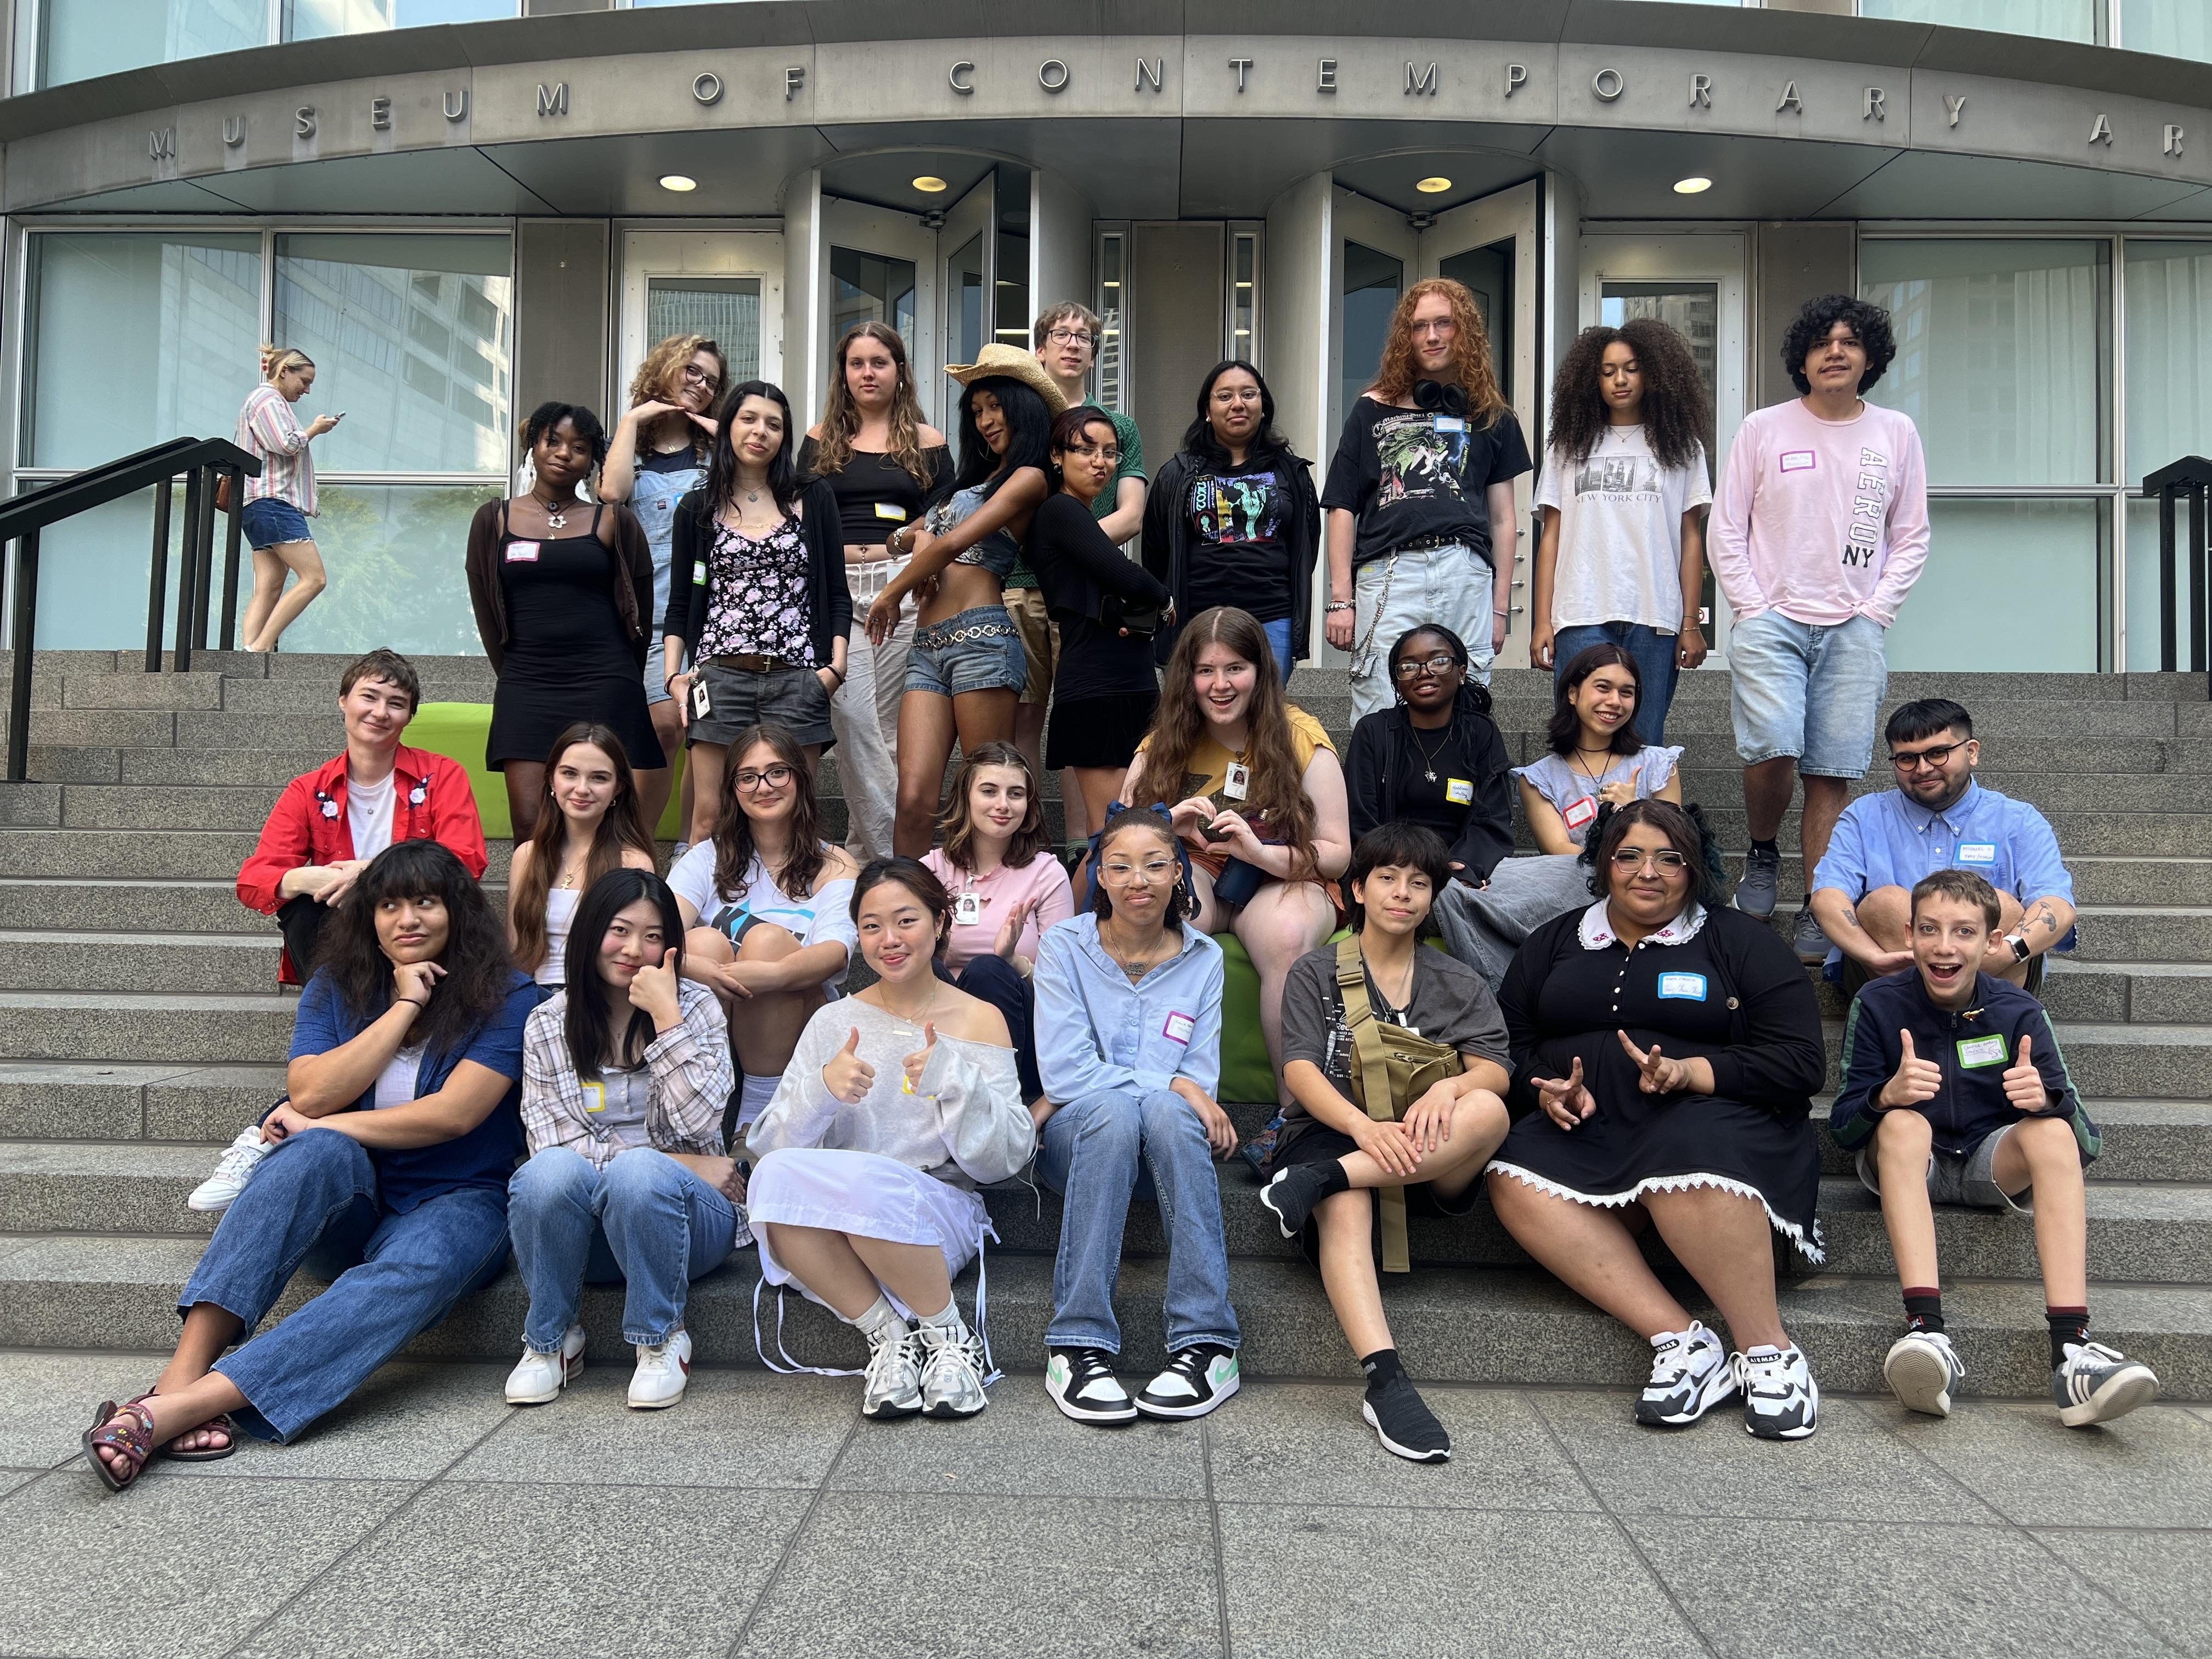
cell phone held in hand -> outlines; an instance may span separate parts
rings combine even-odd
[[[704,720],[711,714],[712,706],[708,688],[703,675],[695,678],[690,690],[690,714],[695,720]]]

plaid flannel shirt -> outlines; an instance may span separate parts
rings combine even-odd
[[[712,992],[693,981],[678,981],[683,1022],[649,1043],[642,1058],[651,1077],[645,1122],[650,1144],[657,1151],[717,1156],[725,1153],[720,1123],[736,1080],[725,1015]],[[584,1091],[566,1039],[564,990],[539,1006],[528,1020],[523,1043],[524,1072],[520,1113],[530,1155],[556,1146],[568,1147],[601,1170],[623,1148],[586,1109]]]

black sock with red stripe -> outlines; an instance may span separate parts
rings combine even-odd
[[[1903,1288],[1902,1298],[1907,1318],[1908,1328],[1930,1335],[1945,1332],[1945,1323],[1942,1310],[1940,1289],[1934,1287],[1907,1286]]]
[[[2068,1308],[2046,1307],[2046,1320],[2050,1334],[2051,1364],[2054,1370],[2063,1364],[2065,1358],[2064,1347],[2069,1344],[2086,1344],[2088,1340],[2088,1310],[2085,1306]]]

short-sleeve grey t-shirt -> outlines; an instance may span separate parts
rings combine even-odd
[[[1454,957],[1425,945],[1416,949],[1411,1000],[1406,1010],[1389,1010],[1370,974],[1367,995],[1376,1018],[1404,1027],[1429,1040],[1510,1066],[1510,1048],[1503,1017],[1490,986],[1478,973]],[[1336,977],[1336,946],[1328,944],[1297,960],[1286,977],[1282,1004],[1282,1056],[1285,1065],[1301,1059],[1319,1067],[1334,1087],[1350,1100],[1353,1047]],[[1309,1115],[1295,1101],[1285,1111],[1286,1124]]]

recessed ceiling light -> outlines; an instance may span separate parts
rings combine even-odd
[[[1711,179],[1700,176],[1690,176],[1676,181],[1672,187],[1675,193],[1688,195],[1701,193],[1710,189],[1713,184]]]
[[[692,178],[680,174],[672,173],[661,176],[658,182],[662,189],[678,193],[690,192],[696,188],[696,181]]]
[[[944,179],[933,175],[921,175],[911,179],[912,188],[925,193],[942,193],[949,188]]]
[[[1441,193],[1450,189],[1453,182],[1449,179],[1440,176],[1431,176],[1418,180],[1415,188],[1422,193],[1432,194]]]

